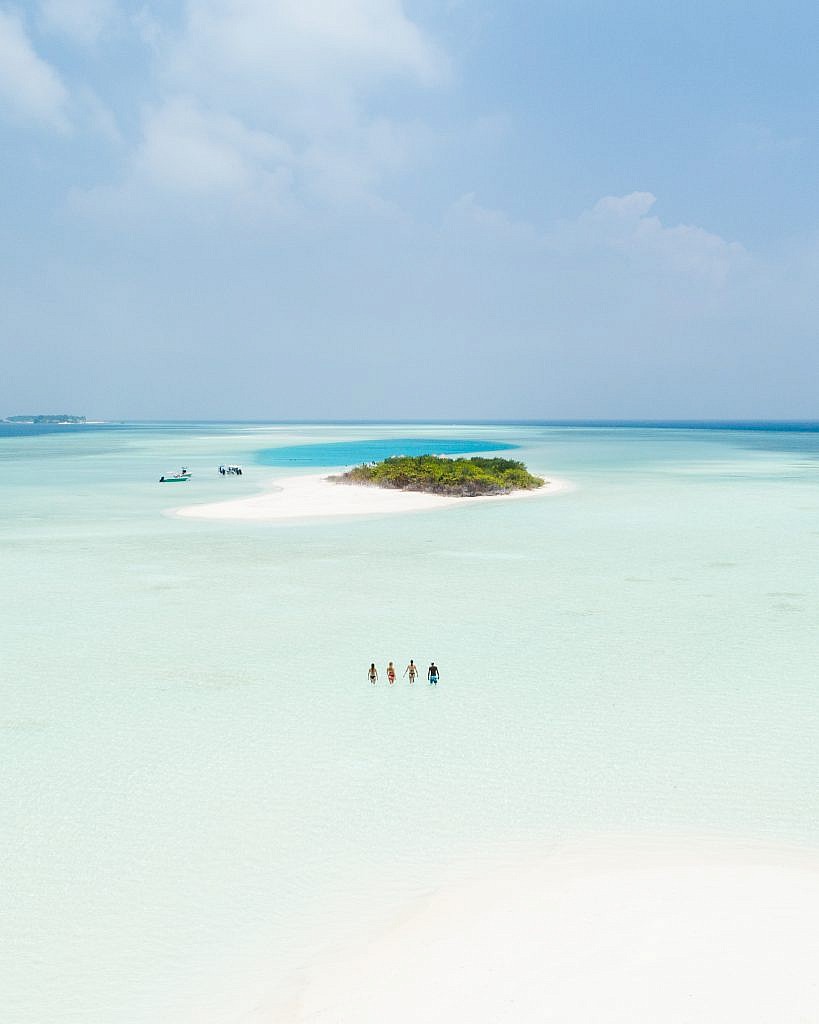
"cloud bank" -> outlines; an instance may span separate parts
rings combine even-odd
[[[666,136],[630,145],[627,118],[603,120],[597,138],[576,126],[593,117],[584,88],[599,69],[583,65],[576,110],[560,124],[562,78],[576,72],[537,36],[492,50],[497,34],[525,16],[523,9],[485,24],[470,5],[408,5],[395,0],[214,0],[126,5],[110,0],[33,0],[31,8],[0,6],[0,132],[10,190],[20,201],[7,207],[0,234],[7,271],[0,283],[0,339],[12,353],[0,391],[30,407],[80,405],[107,416],[432,416],[428,395],[434,370],[436,412],[449,416],[579,416],[804,414],[816,402],[809,382],[819,369],[816,232],[767,248],[725,217],[725,191],[691,188],[691,174],[652,173],[657,152],[675,143]],[[740,167],[766,158],[767,149],[741,144]],[[794,150],[777,148],[774,197],[781,200],[780,166]],[[811,134],[800,129],[798,153],[808,154]],[[596,103],[607,105],[604,80],[595,82]]]
[[[219,199],[274,216],[291,215],[315,204],[329,209],[386,208],[378,187],[386,175],[403,167],[419,136],[419,124],[371,112],[367,101],[373,92],[395,84],[423,90],[439,87],[448,79],[449,63],[441,48],[406,14],[398,0],[265,0],[200,0],[186,4],[181,25],[174,30],[148,21],[155,57],[154,78],[157,97],[142,109],[141,132],[122,180],[91,189],[80,204],[114,210],[118,192],[125,206],[146,201],[146,195],[167,192],[177,197]]]

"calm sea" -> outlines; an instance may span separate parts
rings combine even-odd
[[[252,1020],[251,1007],[330,940],[346,941],[345,922],[367,922],[433,884],[445,865],[509,843],[549,842],[581,832],[717,832],[811,844],[819,843],[819,631],[819,427],[815,424],[173,424],[0,429],[0,830],[0,935],[3,1018],[18,1024],[142,1024]],[[274,476],[426,449],[449,453],[498,450],[577,485],[565,495],[384,518],[250,525],[169,518],[169,506],[252,493]],[[367,665],[409,661],[439,664],[441,685],[368,685]],[[192,481],[169,490],[157,478],[185,463]],[[215,468],[225,461],[245,464],[241,478],[221,478]]]

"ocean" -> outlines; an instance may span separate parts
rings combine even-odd
[[[0,428],[0,837],[0,980],[4,1019],[15,1024],[208,1024],[259,1021],[264,1000],[291,987],[300,967],[394,913],[457,865],[511,844],[547,844],[582,835],[720,835],[815,846],[819,841],[819,575],[819,427],[814,424],[407,424],[252,424],[203,422]],[[574,484],[561,495],[382,517],[271,523],[183,520],[165,514],[175,506],[252,494],[272,478],[426,449],[442,453],[497,451]],[[441,668],[438,688],[399,678],[409,659]],[[400,671],[396,687],[368,685],[367,667],[393,660]],[[188,484],[160,485],[158,477],[185,464],[194,473]],[[243,477],[220,478],[217,466],[243,463]]]

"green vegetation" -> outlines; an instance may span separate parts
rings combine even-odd
[[[394,456],[378,463],[361,465],[339,476],[329,478],[337,482],[365,484],[395,489],[430,492],[443,495],[472,496],[509,493],[519,489],[531,490],[543,486],[545,482],[542,478],[530,474],[522,462],[508,459],[479,457],[450,459],[431,455],[423,455],[418,457]]]
[[[10,416],[6,418],[5,422],[21,424],[79,424],[86,423],[86,417],[66,414],[39,414],[35,415],[20,415]]]

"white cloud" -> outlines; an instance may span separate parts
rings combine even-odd
[[[617,266],[635,282],[653,280],[664,274],[678,282],[685,278],[693,283],[722,286],[733,272],[748,265],[750,258],[743,246],[697,226],[685,225],[667,226],[651,212],[656,202],[654,195],[647,192],[634,192],[626,195],[602,197],[591,209],[549,231],[539,231],[530,223],[512,220],[504,211],[483,207],[472,193],[463,196],[451,206],[447,220],[457,233],[466,231],[470,246],[482,237],[497,245],[513,246],[519,254],[526,252],[545,261],[587,270],[589,274],[615,273]]]
[[[60,130],[67,130],[69,123],[66,111],[68,100],[68,92],[59,75],[48,63],[38,56],[31,44],[21,18],[14,12],[0,10],[0,103],[12,112],[20,116],[44,122]]]
[[[61,33],[83,44],[93,44],[112,20],[116,12],[114,0],[41,0],[40,5],[41,21],[46,30]]]
[[[623,222],[638,220],[646,215],[656,202],[656,197],[650,192],[636,192],[620,196],[607,196],[600,199],[591,210],[587,212],[584,216]]]
[[[302,92],[331,85],[346,91],[374,77],[400,73],[428,85],[446,73],[446,61],[442,53],[406,15],[399,0],[254,0],[189,0],[187,26],[170,63],[176,74],[203,85],[217,78],[219,87],[250,85],[255,93],[261,88],[275,89],[289,86]]]
[[[450,224],[469,224],[484,232],[496,237],[501,236],[510,240],[529,243],[538,243],[542,240],[535,228],[529,223],[513,220],[504,211],[483,206],[473,191],[460,197],[450,208],[447,220]]]
[[[649,214],[656,202],[655,196],[648,192],[634,192],[628,195],[603,197],[562,234],[582,243],[608,247],[629,256],[648,259],[675,270],[703,277],[716,284],[723,283],[733,267],[743,262],[747,254],[739,243],[729,241],[700,227],[688,225],[665,226],[657,216]]]
[[[159,108],[148,111],[145,118],[143,142],[137,155],[135,169],[137,177],[153,185],[178,192],[206,195],[228,192],[243,192],[258,187],[280,186],[289,173],[291,155],[288,146],[269,133],[249,130],[238,119],[219,113],[205,112],[188,98],[176,97]]]
[[[143,112],[141,141],[132,158],[126,177],[116,184],[72,190],[68,201],[73,210],[108,221],[115,220],[119,224],[162,223],[181,214],[195,216],[197,222],[219,223],[227,210],[247,226],[258,222],[259,218],[288,217],[292,211],[293,156],[287,144],[268,132],[248,129],[238,118],[204,109],[191,97],[177,96]]]
[[[470,192],[459,197],[450,209],[450,216],[459,219],[463,219],[494,231],[507,231],[512,225],[512,221],[503,211],[489,208],[479,203],[475,192]]]
[[[367,113],[366,90],[392,77],[403,77],[423,87],[442,80],[448,67],[443,53],[405,13],[400,0],[214,0],[190,0],[183,34],[166,49],[165,77],[178,91],[196,96],[211,109],[220,109],[241,119],[248,126],[286,137],[300,161],[302,187],[324,202],[372,202],[382,175],[401,166],[418,143],[418,125],[403,125]]]
[[[381,213],[393,212],[389,205],[370,191],[382,170],[400,163],[405,157],[405,148],[413,140],[386,121],[377,120],[360,126],[351,144],[356,150],[354,158],[319,139],[297,152],[284,138],[266,130],[250,129],[243,121],[231,115],[206,109],[191,97],[177,96],[144,111],[142,137],[121,194],[132,203],[141,191],[160,192],[193,202],[207,197],[212,213],[217,211],[214,201],[231,202],[231,208],[252,207],[259,213],[292,216],[311,208],[364,207]],[[114,195],[109,189],[95,190],[109,207]]]
[[[396,209],[378,195],[379,186],[385,175],[399,171],[427,146],[427,133],[423,125],[415,123],[397,123],[386,118],[362,118],[350,124],[343,138],[331,133],[317,133],[300,154],[298,168],[301,191],[305,201],[316,201],[330,207],[362,207],[394,214]]]
[[[255,192],[265,208],[281,210],[285,195],[292,212],[298,208],[391,210],[380,194],[384,177],[399,171],[426,146],[425,128],[416,122],[398,122],[368,111],[367,90],[397,76],[421,88],[444,79],[448,63],[440,50],[405,13],[400,0],[194,0],[188,1],[179,30],[148,20],[150,44],[155,51],[159,99],[143,118],[142,134],[122,185],[129,202],[140,184],[192,197],[221,194],[247,200]]]

